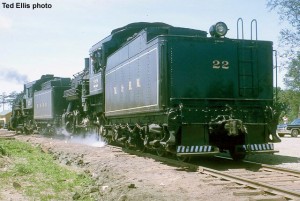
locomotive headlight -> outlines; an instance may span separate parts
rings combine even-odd
[[[223,22],[220,22],[216,23],[217,24],[211,26],[209,30],[210,33],[212,37],[224,37],[226,34],[228,30],[227,25]]]

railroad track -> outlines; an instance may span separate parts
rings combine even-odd
[[[247,186],[257,190],[258,192],[253,191],[253,194],[257,193],[262,195],[265,194],[273,195],[277,195],[281,196],[287,200],[300,200],[300,172],[279,168],[270,167],[270,166],[261,165],[261,168],[255,170],[239,169],[230,169],[226,171],[217,171],[212,169],[204,168],[204,172],[206,172],[210,174],[218,177],[220,176],[224,179],[234,181],[239,184]],[[240,195],[237,191],[235,195]],[[249,196],[251,193],[249,190]]]
[[[5,130],[0,129],[0,139],[4,139],[2,140],[7,139],[15,139],[16,134],[14,133],[16,132],[8,132]]]
[[[118,146],[117,147],[125,152],[139,156],[151,158],[157,161],[192,171],[196,171],[207,176],[207,180],[205,181],[212,185],[222,185],[232,191],[233,195],[238,196],[246,197],[250,200],[270,201],[291,200],[300,200],[300,172],[292,170],[270,166],[247,161],[238,164],[239,168],[226,168],[222,170],[206,167],[201,164],[182,162],[172,158],[162,157],[149,153],[142,152],[135,150],[122,148]],[[227,158],[221,157],[222,161],[218,161],[218,165],[226,163],[226,161],[232,161]],[[14,138],[14,134],[9,134],[7,135],[0,135],[0,138]],[[251,168],[244,164],[251,164]],[[114,147],[113,145],[106,145]]]
[[[249,166],[248,168],[242,169],[236,169],[234,168],[222,171],[222,173],[238,179],[257,186],[260,186],[266,189],[269,189],[269,192],[280,194],[288,195],[287,198],[289,199],[294,198],[292,199],[300,200],[300,171],[267,165],[255,162],[245,160],[241,163],[246,165],[243,166]],[[230,161],[233,159],[222,156],[215,156],[218,158]]]
[[[300,172],[298,171],[275,167],[265,165],[246,161],[240,165],[241,167],[232,169],[222,170],[218,170],[202,166],[198,164],[182,162],[175,159],[162,157],[147,153],[139,152],[135,150],[123,149],[125,152],[139,156],[148,157],[161,162],[193,171],[197,171],[207,175],[207,180],[213,185],[223,185],[232,191],[234,196],[249,197],[249,200],[266,200],[270,201],[289,200],[300,200]],[[249,163],[252,166],[249,168]]]

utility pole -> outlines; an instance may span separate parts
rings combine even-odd
[[[7,96],[5,92],[3,92],[1,96],[0,94],[0,97],[1,101],[0,99],[2,106],[2,107],[3,112],[5,108],[4,107],[7,102],[6,98],[7,100]]]

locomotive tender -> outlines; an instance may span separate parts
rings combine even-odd
[[[39,80],[34,81],[24,84],[24,88],[23,92],[18,95],[13,104],[12,111],[12,116],[10,125],[10,129],[14,129],[18,132],[26,133],[28,134],[33,132],[38,129],[49,132],[54,132],[54,126],[60,126],[61,118],[63,111],[67,103],[65,99],[63,99],[63,93],[66,89],[70,88],[70,83],[71,79],[69,78],[54,77],[54,75],[47,74],[42,76]]]
[[[210,33],[213,37],[208,37],[205,31],[176,27],[162,23],[151,23],[142,22],[130,24],[112,31],[110,35],[97,43],[90,49],[90,57],[85,60],[85,67],[83,71],[76,74],[64,94],[57,99],[67,102],[62,118],[62,124],[69,132],[76,133],[95,128],[99,134],[110,142],[117,142],[129,147],[133,146],[142,149],[146,148],[155,150],[160,155],[170,152],[183,159],[192,156],[204,154],[214,154],[224,151],[229,151],[233,159],[243,159],[248,153],[274,152],[273,142],[280,141],[276,134],[276,112],[273,105],[273,53],[272,42],[255,40],[231,39],[224,37],[228,29],[225,23],[220,22],[211,27]],[[36,92],[36,99],[45,92]],[[36,114],[33,119],[38,120]]]

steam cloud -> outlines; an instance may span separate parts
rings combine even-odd
[[[10,81],[20,84],[24,84],[28,82],[28,78],[27,75],[23,75],[12,69],[3,69],[1,73],[0,74],[0,79],[2,79],[6,81]]]

